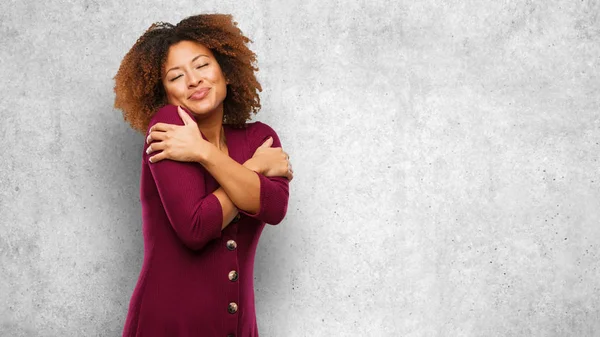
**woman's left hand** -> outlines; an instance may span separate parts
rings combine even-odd
[[[154,151],[163,151],[149,158],[151,163],[155,163],[161,160],[166,159],[187,162],[198,162],[201,156],[204,143],[211,144],[203,139],[196,122],[180,107],[178,107],[178,112],[185,125],[178,125],[163,123],[157,123],[150,128],[150,132],[146,139],[146,143],[151,143],[148,147],[146,152],[150,155]]]

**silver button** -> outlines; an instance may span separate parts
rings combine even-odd
[[[233,302],[230,302],[228,306],[228,312],[231,314],[237,313],[238,307],[237,303]]]
[[[237,247],[237,243],[233,240],[228,240],[226,243],[227,250],[228,249],[232,251],[236,249]]]

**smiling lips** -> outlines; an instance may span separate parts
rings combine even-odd
[[[193,93],[189,98],[193,100],[200,100],[207,96],[208,92],[209,92],[210,88],[201,88]]]

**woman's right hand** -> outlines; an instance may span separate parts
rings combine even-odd
[[[252,158],[245,162],[244,166],[257,172],[262,174],[267,177],[286,177],[291,181],[293,178],[293,172],[291,163],[289,161],[289,155],[280,147],[272,148],[273,140],[270,136],[266,141],[257,148]]]

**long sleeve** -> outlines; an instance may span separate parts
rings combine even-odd
[[[272,225],[280,224],[287,212],[289,196],[289,180],[284,177],[266,177],[262,174],[256,173],[260,181],[260,208],[258,212],[254,214],[241,210],[240,213],[260,220]],[[254,122],[252,126],[248,131],[248,138],[250,145],[250,153],[254,153],[259,146],[269,137],[273,137],[273,142],[272,147],[281,147],[280,139],[274,130],[267,125],[261,122]]]
[[[157,151],[147,155],[145,151],[149,144],[145,144],[144,148],[143,157],[148,164],[158,191],[161,201],[167,216],[175,232],[182,242],[191,249],[199,250],[212,240],[220,237],[223,218],[221,205],[217,197],[212,193],[208,193],[205,189],[205,176],[209,174],[200,163],[182,162],[166,159],[153,163],[148,162],[149,157],[161,152]],[[148,128],[159,122],[181,125],[184,125],[177,111],[177,107],[173,105],[167,105],[159,110],[152,118]]]

